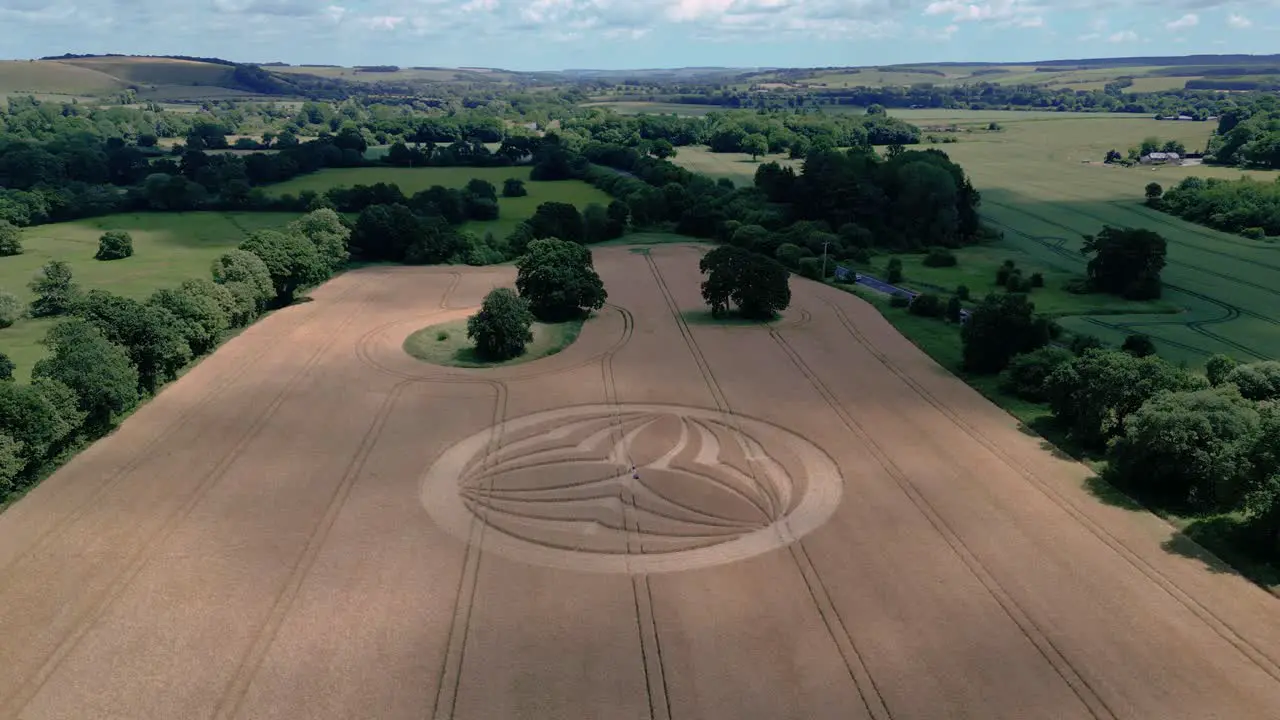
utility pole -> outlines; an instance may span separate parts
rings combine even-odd
[[[827,253],[827,248],[831,241],[824,241],[823,246],[823,257],[822,272],[820,280],[825,283],[826,279]]]

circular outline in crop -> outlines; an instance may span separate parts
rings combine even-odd
[[[468,544],[475,522],[485,523],[485,518],[466,507],[459,482],[469,465],[484,454],[496,433],[518,432],[546,424],[545,434],[550,435],[564,422],[587,416],[609,414],[638,414],[669,415],[730,423],[765,449],[783,442],[804,469],[804,493],[791,510],[768,525],[718,544],[684,550],[649,553],[609,553],[559,547],[530,541],[488,526],[482,537],[481,550],[531,565],[595,573],[638,574],[694,570],[722,565],[753,557],[790,545],[824,524],[839,505],[843,491],[843,479],[836,464],[829,455],[795,432],[761,420],[711,409],[659,404],[621,404],[616,406],[592,404],[567,407],[534,413],[486,428],[449,447],[424,474],[420,486],[420,499],[429,516],[450,535]]]

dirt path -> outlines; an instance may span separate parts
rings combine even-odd
[[[1259,718],[1280,716],[1280,630],[1274,598],[1200,558],[1164,550],[1173,530],[1157,519],[1101,504],[1084,490],[1085,468],[1052,457],[1008,417],[920,353],[853,296],[796,279],[793,306],[773,329],[702,325],[695,248],[668,246],[644,254],[617,247],[596,253],[611,301],[571,348],[544,360],[494,371],[433,368],[405,356],[399,342],[418,327],[467,314],[491,287],[512,282],[511,269],[377,268],[347,274],[241,335],[0,517],[0,707],[0,718],[839,718]]]

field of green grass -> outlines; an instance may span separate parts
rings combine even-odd
[[[84,290],[98,288],[136,299],[144,299],[157,289],[174,286],[187,279],[208,277],[212,261],[227,250],[235,248],[249,231],[284,226],[297,215],[285,213],[231,213],[197,212],[125,214],[33,227],[23,231],[24,254],[0,258],[0,287],[29,302],[32,297],[27,285],[43,264],[53,259],[69,262],[75,280]],[[0,351],[6,352],[18,367],[16,377],[26,380],[34,363],[45,354],[40,341],[54,321],[26,319],[0,331]],[[135,256],[105,263],[94,259],[100,235],[109,230],[125,230],[133,236]]]
[[[267,191],[276,196],[308,190],[322,192],[337,186],[371,185],[378,182],[395,183],[407,196],[436,185],[460,189],[472,178],[484,179],[494,184],[500,192],[505,179],[514,177],[526,181],[527,196],[515,198],[499,197],[500,216],[497,220],[466,223],[464,230],[482,236],[488,231],[501,238],[511,233],[519,222],[531,217],[542,202],[570,202],[581,209],[592,203],[607,205],[613,200],[607,194],[583,182],[574,180],[547,182],[529,181],[530,166],[490,168],[450,167],[416,168],[349,168],[324,170],[269,187]]]
[[[1163,356],[1197,367],[1214,352],[1224,352],[1246,361],[1280,356],[1280,246],[1213,231],[1146,208],[1142,203],[1143,187],[1153,181],[1168,188],[1187,176],[1235,178],[1242,170],[1202,166],[1122,168],[1099,163],[1108,149],[1125,150],[1148,136],[1181,140],[1190,149],[1203,148],[1213,127],[1208,123],[1158,121],[1141,117],[1120,118],[1070,115],[1056,118],[1001,121],[1007,130],[944,148],[970,175],[982,195],[982,212],[987,222],[1005,234],[1004,245],[1021,250],[1041,264],[1069,273],[1083,273],[1086,259],[1078,253],[1082,235],[1097,232],[1103,225],[1145,227],[1161,233],[1169,242],[1163,300],[1186,310],[1177,316],[1144,314],[1068,317],[1060,321],[1069,330],[1089,333],[1118,344],[1128,332],[1141,332],[1153,336]],[[1275,177],[1275,173],[1255,173],[1259,177]]]
[[[798,171],[802,161],[790,159],[786,153],[763,156],[753,161],[749,154],[741,153],[715,153],[703,146],[685,146],[677,148],[678,152],[673,162],[692,171],[717,179],[726,178],[733,180],[737,185],[748,185],[752,183],[757,169],[761,163],[775,161],[782,165],[795,167]]]

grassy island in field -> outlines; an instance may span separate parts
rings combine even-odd
[[[524,354],[503,362],[487,362],[475,353],[474,343],[467,337],[467,318],[426,327],[411,334],[404,342],[404,350],[413,357],[424,362],[437,365],[466,368],[479,368],[502,367],[529,362],[557,354],[576,340],[582,328],[583,320],[579,319],[556,323],[535,322],[531,328],[533,337],[526,347]]]

